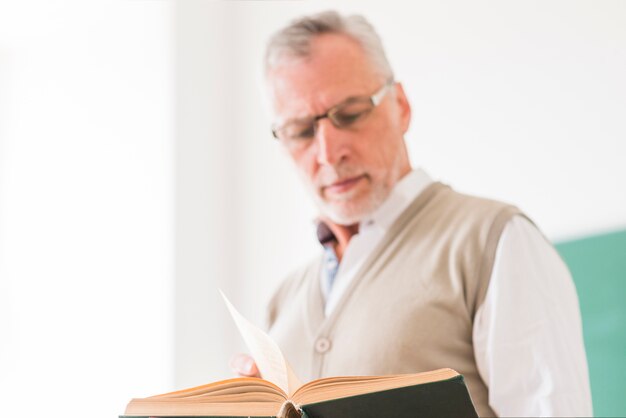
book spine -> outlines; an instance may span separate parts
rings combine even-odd
[[[282,406],[276,418],[298,418],[307,417],[303,410],[297,405],[288,399]]]

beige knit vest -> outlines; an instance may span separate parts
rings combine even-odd
[[[288,278],[273,297],[269,307],[270,333],[278,343],[300,379],[307,381],[321,377],[345,375],[375,375],[413,373],[447,367],[454,369],[464,375],[474,403],[480,416],[496,416],[488,404],[488,390],[477,370],[472,342],[473,319],[485,296],[491,274],[496,248],[504,226],[520,210],[501,203],[460,194],[439,183],[434,183],[418,196],[400,216],[364,263],[330,317],[325,317],[319,278],[322,256]]]

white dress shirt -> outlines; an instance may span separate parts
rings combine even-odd
[[[473,342],[476,361],[480,374],[489,389],[489,405],[500,416],[592,416],[592,407],[587,366],[577,294],[568,269],[556,251],[536,227],[524,217],[515,216],[505,227],[497,248],[492,274],[484,302],[475,315],[473,330]],[[331,289],[323,268],[320,278],[327,316],[332,312],[361,265],[400,214],[433,181],[422,169],[416,169],[399,181],[384,204],[359,224],[359,233],[353,236],[345,250]]]

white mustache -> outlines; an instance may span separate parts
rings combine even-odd
[[[330,186],[334,184],[366,174],[365,171],[357,167],[351,166],[347,166],[343,165],[336,168],[330,168],[327,170],[319,173],[315,181],[316,188],[322,188]]]

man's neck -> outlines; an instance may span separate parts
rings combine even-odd
[[[364,232],[373,225],[379,228],[385,229],[391,225],[407,205],[417,197],[428,185],[432,183],[432,180],[420,167],[403,176],[394,186],[390,194],[382,205],[370,215],[365,217],[360,224],[348,225],[337,225],[324,216],[318,218],[328,230],[321,237],[318,231],[318,238],[323,245],[327,246],[331,245],[340,262],[352,237],[360,232]],[[327,236],[325,240],[323,236]]]
[[[347,226],[343,225],[338,225],[327,219],[321,219],[326,224],[333,234],[335,238],[333,245],[336,256],[339,261],[340,261],[347,246],[349,242],[353,235],[357,234],[359,229],[359,223]]]

